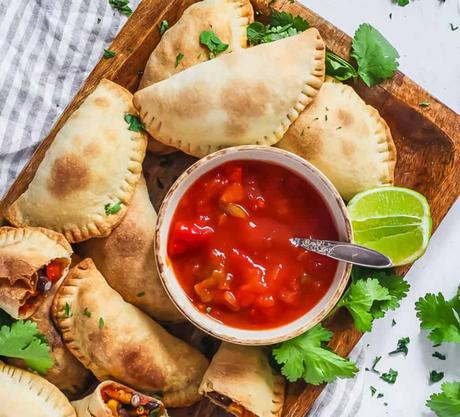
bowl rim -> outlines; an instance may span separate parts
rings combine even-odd
[[[260,335],[260,338],[247,339],[231,334],[242,330],[220,322],[225,332],[219,332],[203,324],[202,319],[207,316],[199,311],[189,299],[188,301],[192,308],[198,312],[196,319],[187,312],[176,299],[176,292],[170,285],[165,273],[168,263],[168,259],[163,259],[160,248],[161,240],[160,236],[163,228],[167,227],[168,234],[170,223],[165,225],[165,218],[170,209],[174,215],[177,205],[171,208],[170,203],[174,194],[180,190],[185,179],[194,172],[201,169],[212,161],[222,158],[230,153],[236,155],[241,152],[251,151],[271,152],[279,156],[279,164],[285,168],[289,169],[288,161],[293,159],[305,168],[311,174],[316,176],[330,192],[338,208],[345,226],[346,241],[353,242],[353,235],[351,221],[344,201],[333,184],[321,171],[306,160],[293,153],[282,149],[260,145],[241,145],[218,150],[198,160],[185,170],[176,180],[165,195],[159,210],[155,229],[154,244],[154,251],[158,273],[161,282],[169,298],[187,320],[204,332],[220,340],[236,344],[256,346],[276,344],[293,338],[305,332],[324,320],[333,309],[346,289],[351,274],[352,264],[346,264],[335,291],[329,297],[322,308],[312,319],[288,332],[284,332],[276,336],[268,337],[263,337],[262,332],[281,330],[287,325],[301,319],[311,311],[310,310],[295,320],[280,327],[265,329],[243,329]],[[196,180],[209,171],[204,170],[196,179]],[[337,221],[338,215],[331,213],[333,219]],[[183,190],[183,194],[189,188],[191,184]],[[239,159],[235,158],[221,163]],[[182,290],[188,300],[188,295]],[[170,268],[174,276],[174,271]]]

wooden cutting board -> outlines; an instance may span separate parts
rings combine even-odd
[[[391,128],[398,153],[398,162],[396,168],[396,184],[412,188],[424,194],[431,204],[434,231],[460,193],[460,116],[434,98],[402,73],[397,73],[394,78],[372,89],[360,83],[353,85],[364,100],[378,109]],[[159,41],[159,24],[165,18],[172,25],[194,0],[143,0],[109,48],[118,53],[114,59],[101,59],[80,90],[51,131],[36,151],[31,160],[15,181],[0,204],[0,220],[4,221],[5,210],[24,190],[33,177],[36,169],[57,132],[72,113],[103,78],[108,78],[134,92],[137,88],[141,73],[151,52]],[[255,9],[262,18],[269,15],[271,8],[287,11],[295,15],[300,15],[319,29],[329,48],[344,58],[348,58],[351,40],[348,36],[309,9],[290,0],[252,0]],[[165,158],[149,155],[145,158],[144,169],[152,201],[157,208],[167,190],[176,177],[196,159],[179,153]],[[342,356],[347,356],[362,336],[354,328],[346,311],[341,310],[325,324],[335,333],[329,346]],[[303,383],[289,384],[284,412],[284,417],[303,417],[325,386],[314,387]],[[217,417],[227,415],[204,400],[195,406],[184,410],[175,410],[170,414],[174,416]],[[432,104],[425,109],[418,106],[423,100]],[[406,273],[409,267],[399,269],[401,273]]]

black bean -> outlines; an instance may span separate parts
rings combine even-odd
[[[36,288],[38,292],[44,293],[50,290],[52,286],[52,282],[48,280],[48,278],[41,275],[40,275],[37,281],[37,285]]]
[[[143,406],[148,410],[153,410],[158,408],[159,406],[159,404],[158,403],[154,401],[151,401],[149,402],[145,405]]]

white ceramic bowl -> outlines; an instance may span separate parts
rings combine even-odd
[[[177,280],[167,253],[167,244],[170,225],[177,206],[184,194],[193,183],[205,173],[226,162],[236,160],[253,160],[264,161],[284,167],[305,179],[316,188],[328,206],[339,235],[339,241],[352,242],[352,231],[346,208],[342,199],[332,184],[320,171],[308,162],[292,153],[271,147],[259,146],[239,146],[218,151],[199,160],[182,174],[173,185],[167,194],[159,210],[155,241],[155,250],[159,274],[165,289],[172,301],[187,319],[205,332],[217,338],[233,343],[248,345],[267,345],[277,343],[294,337],[308,330],[325,318],[339,300],[347,284],[351,269],[351,265],[339,262],[331,287],[315,307],[296,320],[280,327],[270,329],[256,330],[239,329],[221,323],[201,312],[194,306]]]

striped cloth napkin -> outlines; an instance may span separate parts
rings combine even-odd
[[[107,0],[18,0],[12,1],[0,0],[0,96],[0,195],[4,194],[40,142],[47,134],[59,116],[80,87],[107,47],[125,22],[127,18],[111,8]],[[355,378],[348,380],[340,380],[325,389],[311,411],[308,417],[350,417],[356,415],[362,399],[362,373]],[[360,365],[364,362],[364,351],[359,344],[350,357]],[[130,0],[130,6],[134,10],[140,0]]]

